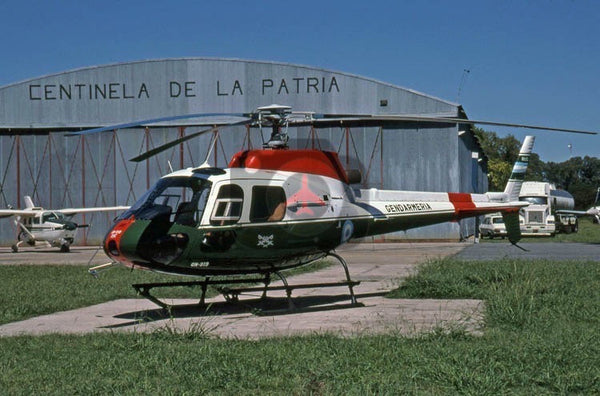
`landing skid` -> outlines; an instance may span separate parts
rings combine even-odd
[[[265,282],[266,277],[262,278],[231,279],[227,280],[221,279],[211,279],[207,276],[204,280],[194,281],[171,282],[155,283],[133,284],[132,286],[139,294],[163,308],[170,309],[172,306],[151,295],[150,290],[154,288],[186,286],[190,287],[197,286],[201,286],[202,291],[200,300],[198,304],[201,306],[205,306],[205,297],[207,289],[209,285],[217,285],[243,283]]]
[[[351,305],[358,305],[353,288],[361,283],[351,280],[347,265],[344,259],[340,256],[334,253],[329,253],[328,255],[338,260],[343,267],[346,277],[346,281],[340,282],[332,282],[294,285],[289,285],[285,276],[278,271],[272,271],[282,280],[283,286],[269,286],[271,279],[271,272],[266,272],[263,278],[229,279],[211,279],[207,276],[204,280],[191,281],[155,283],[133,284],[132,287],[141,295],[164,309],[170,310],[172,306],[162,301],[150,294],[151,289],[155,288],[185,286],[191,287],[196,286],[201,286],[201,297],[199,302],[199,306],[205,306],[205,298],[207,289],[209,285],[223,285],[257,283],[263,283],[265,287],[259,287],[255,286],[247,287],[232,288],[225,286],[216,289],[223,295],[227,302],[235,303],[239,301],[239,296],[244,293],[262,292],[261,301],[266,300],[268,291],[285,290],[288,304],[288,308],[291,312],[296,309],[292,299],[292,292],[296,289],[319,288],[346,286],[349,288]]]

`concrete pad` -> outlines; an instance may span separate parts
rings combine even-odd
[[[71,246],[70,252],[64,254],[57,248],[41,246],[39,247],[23,247],[16,253],[12,252],[11,247],[0,247],[0,265],[39,265],[85,265],[92,266],[107,263],[111,261],[99,246],[94,247],[90,246]]]
[[[144,299],[123,299],[74,310],[47,315],[0,326],[0,336],[11,336],[25,334],[35,335],[53,333],[84,334],[82,333],[123,331],[147,332],[164,330],[183,333],[193,331],[224,338],[246,339],[320,333],[332,333],[344,336],[393,332],[408,335],[441,327],[446,328],[461,326],[469,331],[478,332],[482,316],[483,302],[476,300],[412,300],[383,298],[384,294],[396,287],[402,279],[414,271],[416,267],[427,259],[456,254],[464,248],[465,243],[400,243],[396,244],[351,244],[343,247],[337,252],[347,260],[352,279],[361,282],[354,290],[358,301],[357,305],[351,305],[348,287],[294,289],[293,300],[296,310],[290,312],[284,291],[270,291],[266,303],[259,299],[260,293],[241,295],[238,303],[227,303],[222,296],[208,299],[206,307],[198,307],[197,300],[181,299],[166,302],[175,305],[169,312]],[[288,279],[290,285],[341,281],[345,279],[341,266],[337,264],[316,272],[299,275]]]

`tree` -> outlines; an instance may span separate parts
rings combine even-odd
[[[521,144],[513,135],[509,135],[504,138],[499,138],[495,132],[486,131],[480,128],[474,128],[473,131],[478,139],[481,146],[488,159],[488,183],[490,191],[503,191],[510,176],[513,165],[516,161],[520,150]],[[537,155],[534,161],[530,161],[535,163],[534,167],[536,174],[542,170],[541,163]]]
[[[559,187],[568,191],[574,196],[577,209],[586,209],[593,205],[597,189],[600,185],[600,159],[587,156],[583,158],[579,157],[573,157],[566,161],[560,163],[550,162],[546,163],[544,169],[544,180],[552,183]]]
[[[505,161],[496,158],[488,160],[488,191],[503,191],[510,176],[512,169],[512,165]]]

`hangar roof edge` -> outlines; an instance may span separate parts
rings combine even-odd
[[[80,67],[59,72],[35,77],[0,86],[0,90],[44,78],[52,77],[82,71],[110,67],[143,63],[174,61],[185,61],[189,60],[198,61],[221,61],[266,64],[288,66],[313,70],[317,70],[330,73],[334,73],[373,82],[406,91],[416,95],[439,101],[452,106],[461,107],[458,103],[453,102],[415,90],[401,86],[385,82],[380,80],[351,73],[311,66],[286,62],[271,61],[251,60],[236,58],[200,57],[182,57],[178,58],[163,58],[111,63],[107,64]]]

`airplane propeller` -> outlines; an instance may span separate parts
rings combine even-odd
[[[66,230],[72,231],[78,228],[78,224],[75,223],[70,221],[64,221],[63,225],[63,229]]]

